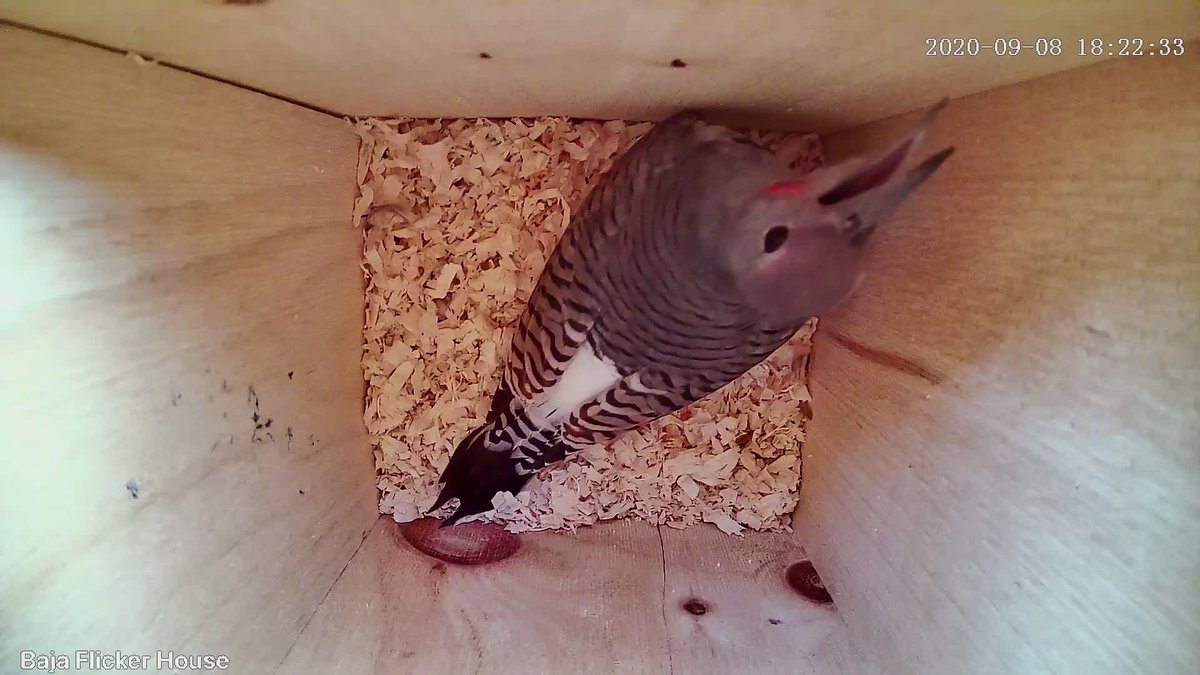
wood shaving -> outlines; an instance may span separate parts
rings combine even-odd
[[[421,517],[438,492],[437,480],[458,440],[483,421],[516,322],[557,239],[592,184],[651,124],[580,122],[559,118],[488,120],[370,119],[356,122],[361,143],[357,171],[359,191],[353,214],[363,233],[367,301],[363,363],[367,386],[365,421],[374,439],[382,512],[404,523]],[[613,518],[634,517],[678,528],[705,521],[735,535],[744,529],[786,531],[798,496],[804,426],[811,412],[805,374],[815,320],[765,362],[704,401],[538,474],[520,495],[498,495],[495,512],[475,517],[502,522],[511,531],[571,528]],[[752,131],[755,140],[788,158],[801,174],[821,165],[821,150],[816,136]]]

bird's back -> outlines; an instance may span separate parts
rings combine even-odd
[[[591,321],[585,340],[599,358],[612,363],[621,376],[640,371],[657,380],[665,378],[701,397],[737,377],[784,343],[804,320],[774,324],[744,303],[728,275],[702,243],[731,218],[730,182],[765,183],[786,176],[787,169],[765,150],[729,129],[701,122],[693,113],[682,113],[659,124],[603,177],[588,196],[554,253],[526,311],[531,314],[551,303],[577,302]],[[541,330],[558,315],[552,311],[541,320],[522,321],[522,329]]]

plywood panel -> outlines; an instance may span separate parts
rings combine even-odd
[[[234,672],[263,672],[278,662],[377,516],[371,457],[361,420],[360,334],[362,303],[357,236],[349,220],[354,190],[355,138],[344,122],[176,70],[140,65],[122,55],[0,26],[0,414],[0,671],[16,671],[18,650],[70,652],[81,648],[153,654],[157,649],[230,655]]]
[[[261,2],[126,0],[89,3],[1,0],[0,17],[155,57],[340,113],[353,115],[496,116],[556,114],[598,118],[652,119],[692,106],[735,110],[739,119],[781,121],[818,130],[837,129],[925,106],[945,96],[959,96],[1096,61],[1078,56],[1078,39],[1103,38],[1106,44],[1122,37],[1152,39],[1200,36],[1200,5],[1191,0],[1019,3],[933,1],[920,6],[886,1],[611,0],[604,2],[564,2],[560,0],[397,2],[377,0],[268,0]],[[1029,48],[1014,58],[981,48],[975,56],[926,56],[928,38],[975,38],[990,46],[998,39],[1016,39]],[[1039,55],[1035,49],[1038,38],[1062,40],[1064,53]]]
[[[814,412],[798,521],[800,535],[850,626],[851,644],[875,657],[888,673],[1195,673],[1200,665],[1200,278],[1200,171],[1200,44],[1185,59],[1112,62],[955,101],[943,113],[928,148],[954,143],[958,152],[882,233],[872,276],[852,302],[826,318],[816,344],[812,377]],[[835,157],[876,145],[913,122],[901,118],[828,138]]]
[[[778,533],[750,533],[740,538],[728,536],[712,526],[681,529],[660,528],[664,552],[666,588],[663,615],[666,622],[673,672],[690,674],[763,673],[794,675],[831,673],[824,660],[828,642],[846,629],[841,619],[831,606],[813,603],[794,591],[786,582],[787,567],[808,557],[792,535]],[[704,614],[693,613],[703,607]]]
[[[668,667],[662,618],[657,599],[661,597],[662,572],[659,541],[654,526],[623,523],[581,530],[576,536],[557,534],[523,535],[523,548],[514,557],[492,565],[473,567],[451,566],[420,554],[403,541],[393,520],[381,518],[280,669],[280,673],[552,673],[665,673]]]
[[[398,535],[396,523],[382,517],[281,666],[280,673],[640,673],[816,673],[813,656],[842,624],[831,609],[811,603],[786,588],[782,570],[804,552],[786,535],[752,534],[738,540],[705,525],[680,532],[635,521],[607,523],[570,533],[523,534],[523,550],[503,562],[481,567],[447,565],[417,553]],[[704,603],[707,612],[697,616],[682,607],[689,599]]]

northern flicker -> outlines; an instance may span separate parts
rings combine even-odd
[[[658,124],[615,163],[590,192],[550,256],[514,334],[502,380],[493,396],[488,420],[460,441],[440,479],[444,486],[431,511],[456,498],[460,504],[443,525],[492,508],[492,497],[501,490],[517,494],[535,472],[591,444],[603,443],[713,393],[768,357],[811,317],[826,312],[849,295],[862,280],[871,236],[885,217],[935,171],[953,151],[947,147],[905,173],[900,171],[945,105],[944,99],[908,134],[875,158],[857,158],[797,178],[784,162],[736,131],[704,121],[697,112],[681,112]]]

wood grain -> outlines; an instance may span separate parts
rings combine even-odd
[[[782,568],[804,553],[785,535],[753,534],[738,540],[705,525],[680,532],[629,520],[582,529],[573,534],[544,532],[524,535],[521,552],[500,563],[479,567],[451,566],[421,555],[402,540],[395,523],[382,517],[281,667],[280,673],[355,673],[378,672],[451,673],[633,673],[808,672],[805,661],[841,623],[832,610],[812,604],[786,588]],[[701,617],[687,612],[681,604],[697,598],[709,609]]]
[[[422,555],[404,541],[391,519],[381,518],[281,667],[280,673],[511,673],[520,672],[627,673],[667,672],[668,666],[659,600],[662,587],[661,551],[655,527],[625,523],[580,530],[576,535],[540,534],[523,536],[522,548],[514,557],[488,566],[468,567],[449,565]]]
[[[829,637],[845,628],[832,606],[812,603],[787,586],[785,572],[788,566],[807,558],[804,551],[790,534],[750,533],[739,539],[708,526],[677,530],[661,527],[666,571],[665,613],[673,672],[690,674],[747,672],[788,674],[825,673],[820,656]],[[698,617],[683,608],[689,602],[699,602],[706,612]]]
[[[263,672],[276,665],[377,516],[371,456],[361,419],[361,277],[357,266],[358,236],[349,221],[355,187],[355,137],[343,122],[269,98],[94,48],[0,26],[0,299],[0,565],[0,670],[15,669],[18,650],[70,652],[80,648],[153,654],[157,649],[228,654],[235,672]]]
[[[206,0],[111,0],[101,3],[68,3],[39,0],[2,0],[0,17],[150,56],[342,114],[438,116],[522,116],[550,114],[609,119],[658,119],[688,105],[728,111],[731,118],[750,123],[778,122],[819,131],[839,129],[925,106],[945,96],[960,96],[1094,62],[1095,58],[1077,56],[1079,38],[1200,37],[1200,5],[1192,0],[1112,0],[1101,3],[1073,0],[1044,3],[925,2],[918,13],[906,3],[872,0],[849,3],[830,0],[747,2],[740,0],[618,0],[562,3],[558,0],[399,2],[371,0],[273,0],[250,5]],[[990,46],[998,38],[1016,38],[1031,47],[1014,57],[981,50],[977,56],[927,56],[926,38],[976,38]],[[1038,38],[1063,40],[1062,55],[1038,55],[1033,48]]]
[[[872,275],[853,301],[825,319],[814,350],[812,380],[814,411],[797,527],[848,623],[850,644],[873,659],[879,673],[1194,673],[1200,665],[1200,299],[1200,171],[1200,45],[1191,42],[1186,58],[1111,62],[954,101],[943,114],[926,148],[955,144],[959,151],[881,233]],[[894,119],[831,137],[827,146],[834,158],[881,144],[913,121]],[[850,344],[895,358],[866,358]]]

